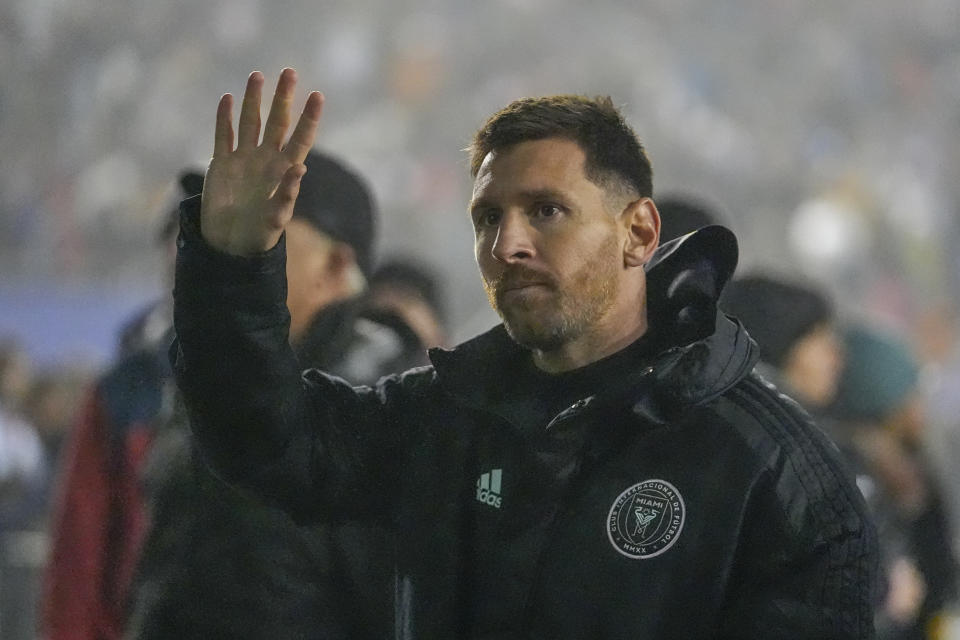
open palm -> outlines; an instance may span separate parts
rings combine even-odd
[[[261,141],[260,107],[264,76],[256,71],[249,76],[243,100],[235,139],[232,121],[233,95],[225,94],[218,105],[214,153],[206,173],[202,196],[201,229],[204,239],[214,248],[230,254],[247,256],[268,250],[275,245],[291,217],[305,167],[303,163],[314,141],[323,105],[323,94],[311,92],[291,137],[284,145],[284,139],[290,124],[290,110],[297,79],[295,70],[286,67],[281,73]]]

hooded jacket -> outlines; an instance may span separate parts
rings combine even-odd
[[[377,522],[390,528],[396,557],[395,638],[810,638],[872,638],[872,601],[876,569],[876,538],[861,497],[831,444],[798,407],[752,373],[757,349],[739,323],[717,312],[715,301],[736,264],[736,240],[725,228],[711,227],[664,245],[648,267],[648,309],[651,329],[669,337],[673,345],[623,373],[624,383],[584,397],[531,433],[513,420],[511,371],[529,354],[498,327],[449,351],[431,350],[432,365],[380,380],[374,387],[357,387],[313,369],[301,375],[286,343],[283,243],[254,259],[229,256],[207,247],[200,236],[196,202],[184,206],[175,296],[178,339],[170,353],[205,457],[220,475],[280,504],[299,520]]]

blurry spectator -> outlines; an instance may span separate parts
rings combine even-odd
[[[18,411],[30,385],[31,375],[31,368],[29,359],[21,344],[13,338],[0,339],[0,407],[10,412]]]
[[[918,363],[904,342],[896,337],[863,327],[852,327],[843,334],[846,358],[833,412],[852,434],[853,441],[880,486],[874,494],[868,496],[874,507],[888,578],[888,590],[878,623],[880,638],[907,639],[937,638],[931,631],[945,624],[956,597],[957,565],[951,548],[951,537],[939,490],[932,481],[921,447],[925,421],[923,399],[918,384]]]
[[[399,371],[410,365],[400,337],[391,329],[361,317],[363,302],[373,264],[373,247],[377,225],[375,203],[365,181],[339,161],[327,155],[314,151],[309,154],[305,162],[309,177],[302,182],[291,225],[287,227],[286,242],[288,285],[287,305],[291,316],[290,334],[295,353],[305,363],[322,362],[333,371],[355,383],[372,382],[385,372]]]
[[[44,454],[43,445],[35,427],[18,411],[29,384],[29,361],[18,343],[12,339],[0,341],[0,532],[17,529],[32,525],[38,514],[42,512],[43,489],[47,475],[47,462]]]
[[[47,475],[47,461],[39,434],[36,429],[22,413],[23,403],[31,384],[29,359],[17,340],[11,338],[0,340],[0,531],[20,528],[29,525],[42,510],[43,489]]]
[[[156,240],[163,253],[164,275],[163,289],[166,293],[163,297],[148,304],[125,323],[120,330],[118,349],[118,360],[129,354],[148,349],[155,345],[172,326],[173,322],[170,296],[173,286],[173,270],[176,254],[176,240],[179,221],[178,197],[177,202],[172,206],[159,227]],[[188,196],[201,193],[203,186],[203,174],[196,171],[185,171],[178,177],[179,195]]]
[[[950,520],[955,553],[960,551],[960,464],[956,464],[960,457],[960,340],[957,311],[947,304],[942,304],[923,313],[916,329],[916,337],[924,363],[922,380],[927,402],[927,427],[924,437],[925,452],[938,479]]]
[[[90,380],[89,374],[85,370],[60,367],[38,372],[25,397],[23,411],[32,425],[36,428],[44,446],[47,459],[53,468],[59,459],[63,445],[74,425],[77,411]]]
[[[49,640],[98,638],[108,640],[120,637],[126,613],[126,598],[146,526],[139,476],[158,421],[168,403],[165,399],[171,374],[166,351],[169,343],[171,297],[165,298],[142,311],[122,330],[120,359],[96,383],[89,392],[67,443],[58,472],[58,487],[50,525],[51,551],[44,580],[44,592],[41,604],[41,622],[43,637]],[[159,238],[165,254],[172,257],[176,212],[175,208],[165,215]],[[185,195],[193,195],[203,185],[197,174],[184,173],[179,181]],[[150,318],[166,317],[166,325],[158,332]],[[167,282],[172,282],[172,262],[168,263]]]
[[[426,349],[443,345],[446,339],[445,322],[446,316],[439,278],[428,267],[410,258],[395,258],[381,264],[372,274],[366,298],[364,315],[393,328],[403,338],[406,350],[417,355],[422,364],[427,364]]]
[[[43,547],[42,531],[46,502],[46,488],[49,476],[49,467],[41,439],[35,428],[20,411],[23,399],[30,385],[30,362],[18,342],[13,339],[0,340],[0,633],[11,640],[32,638],[38,569],[42,565]]]
[[[34,524],[37,514],[42,513],[43,491],[47,470],[42,443],[35,429],[27,422],[18,416],[0,407],[0,531],[19,529]]]
[[[192,451],[187,415],[178,401],[173,417],[164,425],[152,450],[145,480],[150,491],[152,523],[137,576],[128,637],[142,640],[181,637],[216,638],[332,638],[387,637],[392,627],[393,560],[391,538],[371,525],[299,526],[286,513],[253,500],[217,479]],[[311,152],[292,219],[286,230],[288,293],[293,348],[303,367],[324,367],[356,383],[373,383],[378,377],[416,364],[402,360],[406,352],[399,336],[389,328],[359,316],[366,277],[371,263],[375,224],[375,206],[364,182],[337,160]]]
[[[828,297],[811,287],[764,275],[758,274],[745,276],[732,281],[724,292],[721,304],[723,309],[739,319],[757,342],[760,350],[763,373],[783,391],[798,401],[811,413],[818,414],[833,400],[842,364],[842,349],[834,327],[834,311]]]
[[[661,244],[694,231],[700,228],[715,224],[725,224],[723,218],[717,209],[698,197],[687,194],[676,193],[656,197],[656,205],[661,217],[660,240]]]

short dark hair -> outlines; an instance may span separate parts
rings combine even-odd
[[[371,291],[378,287],[395,288],[413,294],[421,299],[441,318],[446,317],[442,282],[435,271],[429,266],[415,258],[398,256],[384,261],[380,263],[369,278],[369,287]]]
[[[588,97],[576,95],[556,95],[516,100],[491,116],[477,132],[469,149],[472,178],[476,177],[484,158],[492,151],[502,149],[521,142],[556,137],[567,138],[578,144],[585,154],[585,173],[590,180],[604,188],[615,186],[633,191],[640,197],[652,197],[652,168],[641,142],[608,96]]]

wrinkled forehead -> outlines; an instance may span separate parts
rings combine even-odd
[[[577,143],[565,138],[548,138],[539,140],[525,141],[490,151],[481,163],[474,181],[472,196],[474,200],[483,197],[497,197],[504,190],[517,190],[530,191],[576,185],[587,179],[584,170],[585,154]]]

